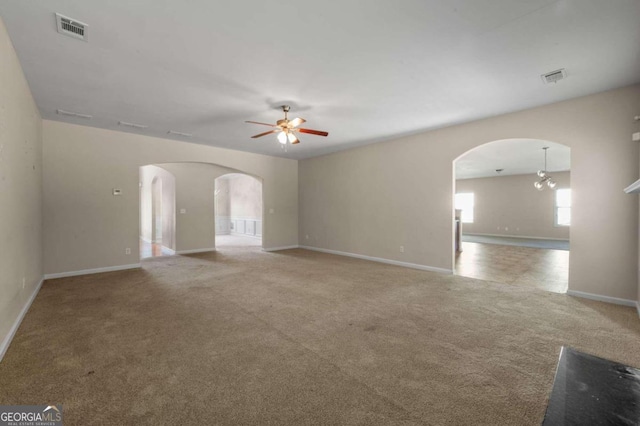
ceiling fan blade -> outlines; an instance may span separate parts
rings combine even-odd
[[[289,125],[292,127],[297,127],[307,121],[301,118],[294,118],[294,119],[289,121]]]
[[[258,122],[252,121],[245,121],[245,123],[249,123],[254,124],[264,125],[272,127],[279,127],[273,124],[270,124]]]
[[[251,137],[253,138],[258,138],[266,135],[280,132],[280,130],[278,128],[277,130],[273,130],[269,131],[259,134]]]
[[[300,142],[299,138],[295,135],[294,134],[295,139],[289,143],[293,144],[297,144],[300,143]]]
[[[294,129],[302,133],[305,133],[322,136],[328,136],[328,132],[315,130],[302,128]]]

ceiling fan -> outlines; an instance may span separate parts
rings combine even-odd
[[[296,133],[304,133],[328,137],[328,132],[297,127],[307,121],[299,117],[291,120],[288,119],[288,113],[291,107],[287,105],[280,106],[284,113],[284,119],[278,120],[275,125],[271,124],[252,121],[245,121],[249,123],[269,126],[275,129],[263,133],[252,136],[252,138],[258,138],[269,134],[278,133],[278,141],[285,146],[287,143],[296,144],[300,142],[299,138],[297,137]]]

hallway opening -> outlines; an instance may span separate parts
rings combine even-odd
[[[241,173],[229,173],[215,179],[215,229],[216,239],[215,244],[217,249],[227,247],[262,247],[263,219],[263,205],[262,182],[254,177]]]
[[[152,257],[166,256],[175,254],[175,178],[170,172],[156,165],[148,165],[140,168],[140,243],[139,247],[141,259]]]
[[[528,139],[509,139],[487,143],[467,152],[454,161],[455,178],[454,183],[454,272],[459,275],[518,286],[532,287],[554,292],[565,293],[568,287],[570,247],[571,203],[570,164],[570,147],[544,140]]]

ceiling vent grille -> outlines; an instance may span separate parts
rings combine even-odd
[[[64,110],[60,109],[56,109],[57,114],[62,115],[87,119],[90,119],[94,116],[87,114],[83,114]]]
[[[78,39],[85,41],[88,41],[88,25],[71,18],[65,16],[57,13],[56,14],[57,31],[62,34]]]
[[[552,71],[552,72],[541,75],[542,80],[545,84],[556,83],[561,80],[565,79],[567,76],[565,69],[558,69],[560,70]]]
[[[145,129],[149,127],[146,125],[139,124],[128,122],[123,121],[119,121],[118,124],[118,125],[128,127],[139,129]]]
[[[189,133],[182,132],[178,131],[169,130],[167,133],[171,135],[173,135],[185,137],[189,138],[193,136],[193,134]]]

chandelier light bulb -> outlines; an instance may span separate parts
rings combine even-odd
[[[292,143],[296,140],[296,136],[292,133],[288,133],[287,136],[288,134],[288,141]]]
[[[287,133],[286,133],[283,131],[279,133],[277,137],[279,142],[284,145],[285,144],[286,144],[288,139],[287,137]]]
[[[554,189],[556,187],[556,183],[548,173],[547,170],[547,151],[549,147],[543,147],[544,155],[544,169],[537,171],[537,175],[541,180],[534,182],[534,186],[537,190],[542,191],[545,183],[550,189]]]

